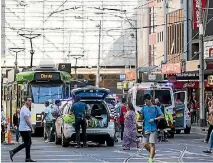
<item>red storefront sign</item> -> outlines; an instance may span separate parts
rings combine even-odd
[[[162,74],[176,74],[181,73],[181,68],[180,63],[175,63],[173,64],[162,64]]]
[[[209,48],[209,57],[213,57],[213,48]]]
[[[173,87],[176,89],[191,88],[195,89],[198,88],[199,88],[199,81],[191,81],[187,82],[181,81],[176,81],[178,82],[173,82]],[[208,85],[207,81],[205,81],[204,84],[205,88],[212,87],[213,87],[213,85]]]
[[[199,29],[199,21],[198,23],[199,18],[199,14],[198,10],[199,4],[199,0],[193,0],[193,4],[194,18],[194,27],[195,31],[197,29]],[[202,7],[203,11],[206,9],[204,9],[206,6],[206,1],[208,0],[201,0],[202,4]]]

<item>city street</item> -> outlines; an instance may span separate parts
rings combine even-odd
[[[113,147],[98,146],[91,143],[88,148],[84,148],[76,149],[72,145],[68,148],[64,148],[59,145],[55,145],[54,143],[44,143],[43,139],[38,137],[33,139],[33,143],[31,152],[32,158],[40,162],[147,162],[148,154],[145,150],[132,149],[131,151],[123,151],[122,148],[121,143],[118,143]],[[160,162],[164,163],[171,162],[210,162],[213,158],[213,154],[204,154],[202,151],[207,149],[207,144],[202,142],[204,138],[206,133],[204,132],[202,133],[192,133],[188,135],[183,134],[175,135],[175,139],[169,139],[169,142],[165,142],[157,144],[157,152],[155,162]],[[14,145],[2,145],[1,150],[2,151],[1,156],[2,156],[1,161],[4,162],[10,162],[8,151],[16,146]],[[25,149],[18,154],[14,158],[14,162],[23,162],[25,158]]]

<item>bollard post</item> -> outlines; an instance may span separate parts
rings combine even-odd
[[[7,138],[7,143],[4,145],[11,145],[15,144],[11,142],[11,138],[10,125],[10,119],[8,116],[7,121],[7,133],[5,135],[6,140]]]
[[[7,128],[8,138],[8,144],[11,144],[11,139],[10,126],[10,118],[8,116],[8,120],[7,118],[8,122]]]

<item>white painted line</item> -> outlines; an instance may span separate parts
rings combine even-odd
[[[56,156],[59,157],[79,157],[84,155],[45,155],[45,153],[42,157]],[[32,154],[33,157],[39,156],[41,159],[41,154]],[[20,155],[16,155],[18,156],[14,156],[14,159],[16,157],[20,157]]]

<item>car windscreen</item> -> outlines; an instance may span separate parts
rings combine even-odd
[[[158,98],[160,102],[166,106],[170,106],[172,103],[171,97],[171,93],[169,89],[161,89],[157,90],[137,90],[136,99],[136,106],[142,106],[144,105],[144,101],[143,98],[145,94],[150,94],[153,98],[154,99]]]

